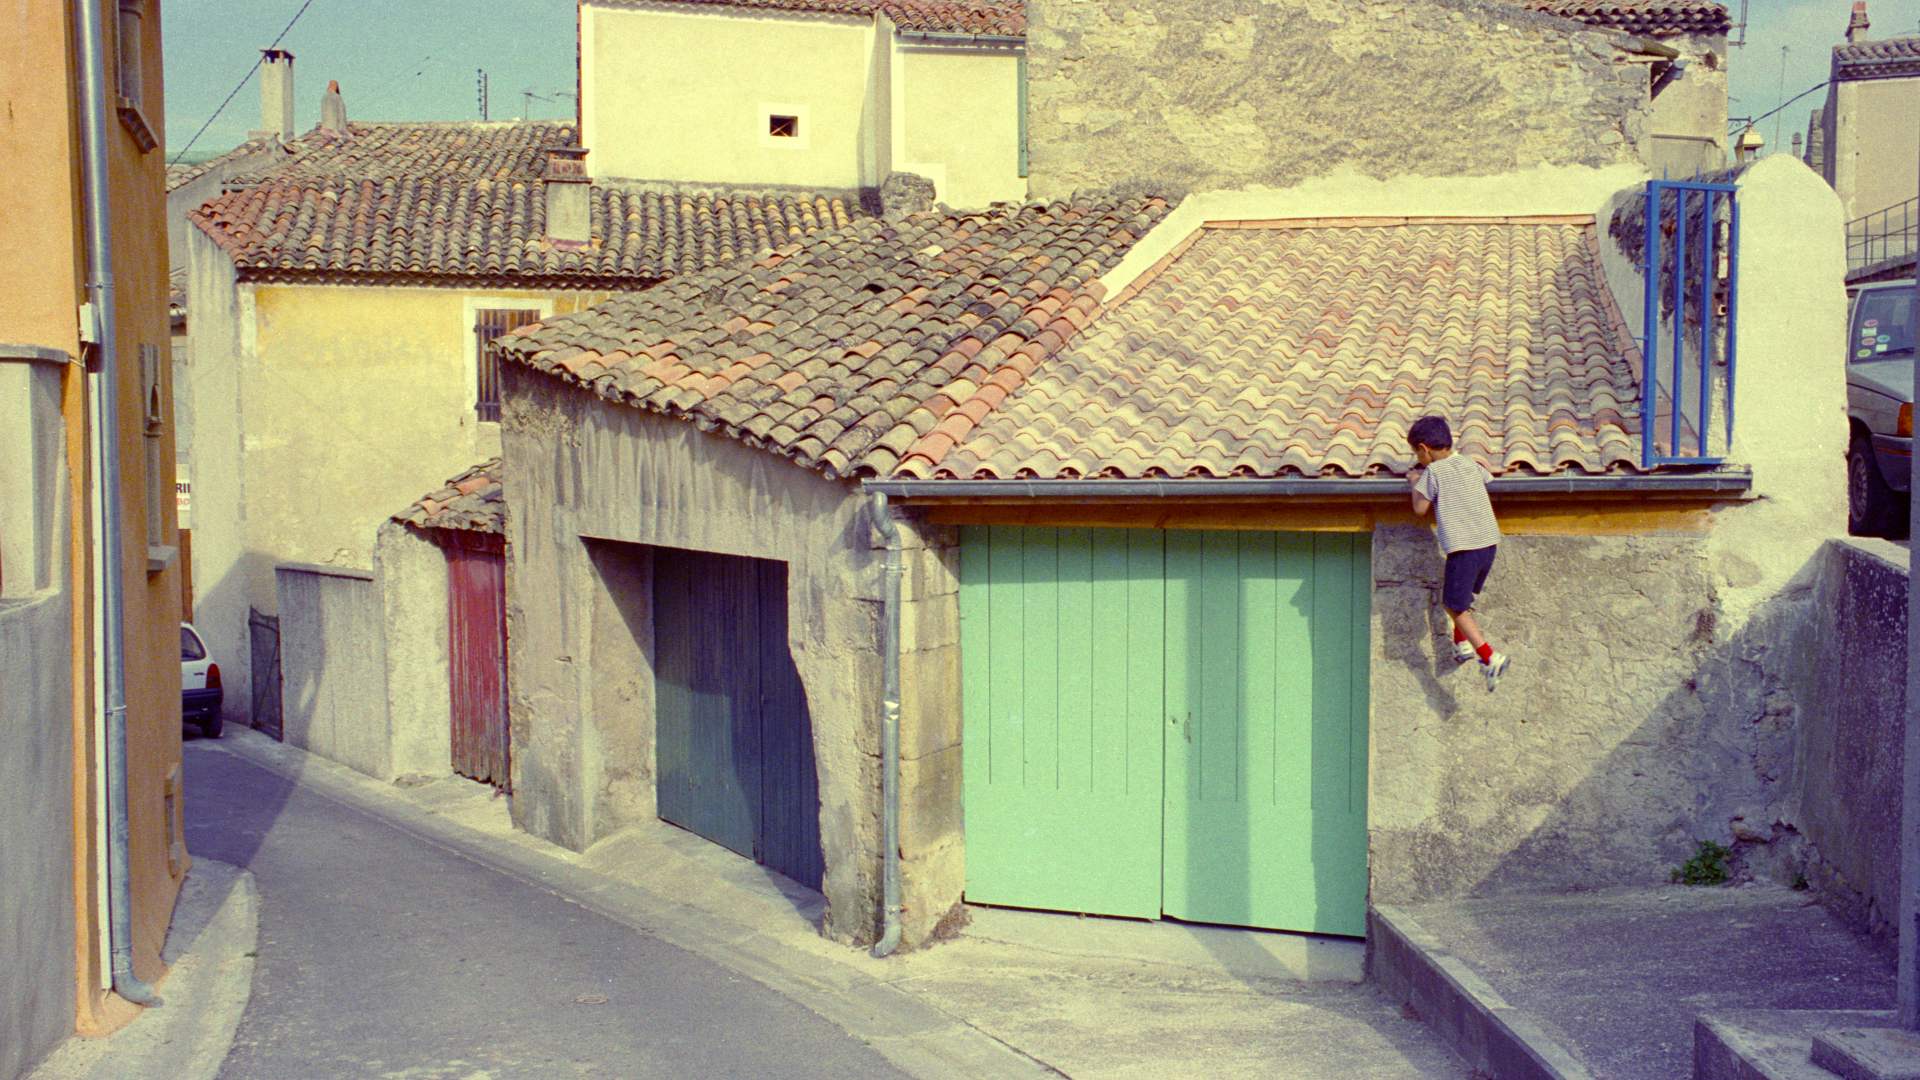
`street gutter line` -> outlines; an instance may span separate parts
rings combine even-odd
[[[740,974],[797,1003],[874,1048],[894,1066],[916,1077],[949,1077],[955,1075],[1064,1077],[1063,1072],[962,1019],[883,980],[835,960],[830,969],[817,957],[801,952],[757,929],[566,860],[540,848],[547,843],[517,830],[506,843],[413,803],[376,781],[336,764],[304,754],[297,768],[278,760],[270,750],[246,744],[269,739],[248,729],[231,729],[228,737],[206,748],[235,756],[285,779],[306,792],[384,824],[436,848],[544,891]]]

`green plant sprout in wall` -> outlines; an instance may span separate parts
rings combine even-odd
[[[1725,884],[1729,879],[1728,861],[1732,854],[1731,850],[1710,840],[1700,840],[1693,857],[1671,871],[1670,880],[1674,883],[1692,886],[1712,886]]]

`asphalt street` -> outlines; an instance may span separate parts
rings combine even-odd
[[[189,851],[251,870],[259,889],[260,941],[252,994],[220,1076],[237,1080],[350,1077],[465,1080],[531,1077],[869,1077],[901,1075],[873,1049],[817,1015],[759,983],[356,810],[202,741],[186,746]]]

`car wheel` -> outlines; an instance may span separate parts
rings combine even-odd
[[[1855,535],[1888,536],[1900,532],[1897,512],[1900,501],[1881,476],[1871,443],[1867,438],[1856,436],[1851,445],[1848,457],[1848,488],[1849,532]]]
[[[221,737],[224,726],[223,717],[216,711],[204,719],[199,725],[203,736],[212,739],[217,739]]]

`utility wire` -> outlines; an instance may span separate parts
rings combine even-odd
[[[264,61],[264,49],[249,70],[184,147],[175,155],[168,167],[177,164],[191,149],[244,87]],[[313,0],[304,0],[299,9],[266,49],[275,49],[312,4]]]
[[[1747,118],[1729,119],[1730,130],[1751,124],[1757,124],[1771,117],[1792,105],[1796,101],[1828,86],[1830,81],[1823,81],[1789,99],[1770,111],[1757,117]]]

